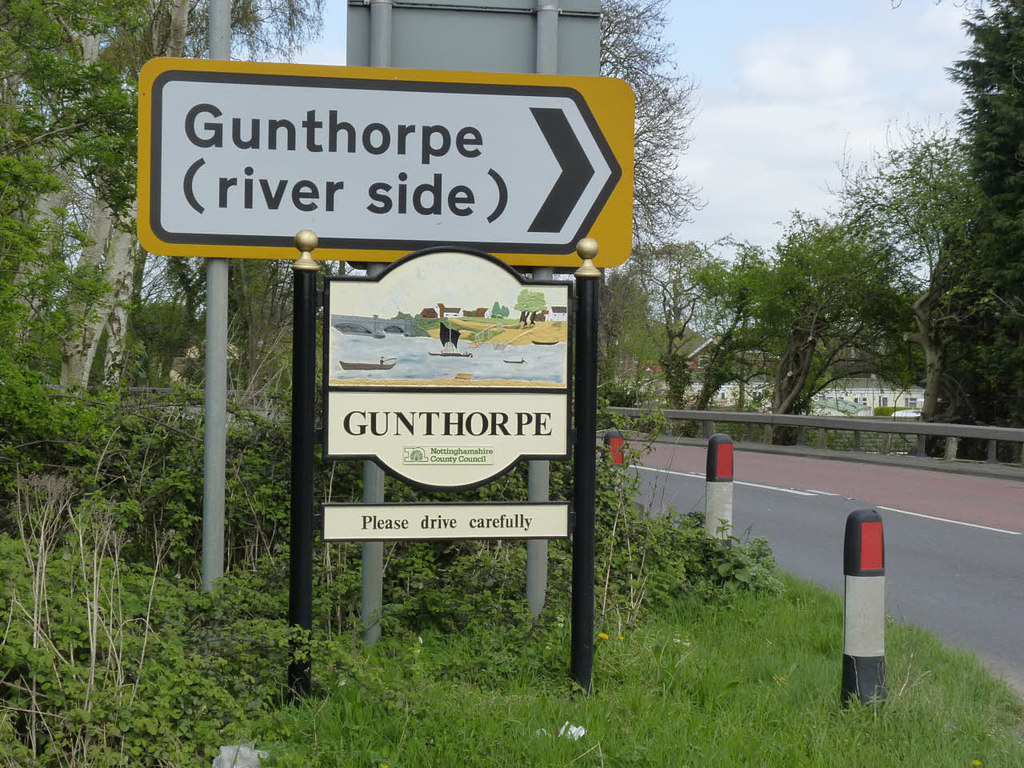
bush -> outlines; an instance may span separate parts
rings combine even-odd
[[[229,429],[226,522],[227,573],[211,595],[196,590],[201,532],[201,425],[193,397],[185,391],[158,405],[58,394],[23,376],[0,394],[0,589],[11,606],[0,648],[0,764],[49,766],[174,765],[207,764],[218,746],[244,738],[245,722],[280,705],[294,636],[286,625],[288,585],[289,457],[288,423],[239,411]],[[637,476],[598,450],[596,612],[603,624],[630,625],[686,592],[715,600],[739,590],[777,589],[770,552],[761,542],[728,547],[705,536],[700,519],[675,515],[654,517],[636,506]],[[570,615],[571,544],[563,539],[549,543],[548,609],[538,622],[529,617],[525,603],[525,548],[521,542],[484,541],[392,542],[386,545],[383,622],[389,637],[502,626],[524,640]],[[361,543],[318,544],[314,564],[314,627],[310,646],[318,691],[338,676],[362,681],[358,617]],[[487,486],[460,493],[427,492],[388,480],[387,498],[408,502],[521,500],[527,497],[527,467],[520,466]],[[319,499],[349,502],[361,499],[360,462],[321,464],[316,480]],[[564,460],[551,465],[551,498],[571,499],[572,463]],[[605,411],[599,420],[610,427],[618,419]]]

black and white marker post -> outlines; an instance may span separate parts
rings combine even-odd
[[[575,273],[578,307],[576,323],[574,426],[575,430],[574,471],[574,501],[575,527],[573,538],[571,628],[571,677],[587,695],[593,693],[592,676],[594,649],[594,604],[596,485],[596,450],[594,439],[597,429],[597,350],[598,302],[601,274],[592,261],[599,251],[597,241],[585,237],[577,244],[577,252],[584,263]]]
[[[709,536],[727,540],[731,534],[733,517],[733,468],[734,458],[733,441],[728,434],[716,433],[709,438],[706,462],[706,501],[705,528]]]
[[[855,697],[865,704],[882,702],[886,699],[884,626],[885,610],[884,543],[882,519],[876,510],[863,509],[852,512],[847,518],[844,542],[845,601],[844,612],[844,644],[842,670],[842,702],[845,707]]]
[[[302,230],[295,237],[295,245],[301,256],[292,264],[294,284],[293,335],[291,506],[289,606],[288,624],[295,634],[291,649],[292,657],[288,671],[288,690],[291,697],[302,697],[309,694],[311,686],[311,670],[309,658],[309,634],[312,628],[313,544],[314,422],[316,360],[315,356],[316,316],[315,296],[318,267],[311,254],[317,245],[317,236],[309,230]]]

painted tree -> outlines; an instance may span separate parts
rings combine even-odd
[[[547,303],[543,292],[525,288],[520,291],[515,303],[514,309],[521,312],[519,324],[524,327],[535,324],[537,315],[547,309]]]

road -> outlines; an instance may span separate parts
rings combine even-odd
[[[734,474],[734,530],[741,539],[764,535],[771,543],[779,563],[786,571],[841,594],[843,586],[842,545],[846,516],[855,509],[874,507],[881,513],[885,527],[887,612],[901,622],[914,624],[934,632],[949,645],[972,650],[1024,697],[1024,481],[746,451],[737,445]],[[643,482],[643,496],[654,508],[703,509],[706,448],[702,446],[658,445],[637,467]]]

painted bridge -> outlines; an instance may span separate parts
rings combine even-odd
[[[377,315],[369,316],[362,316],[331,314],[331,326],[344,334],[363,335],[369,335],[379,338],[387,334],[402,334],[407,336],[412,333],[412,322],[410,318],[381,318]]]

